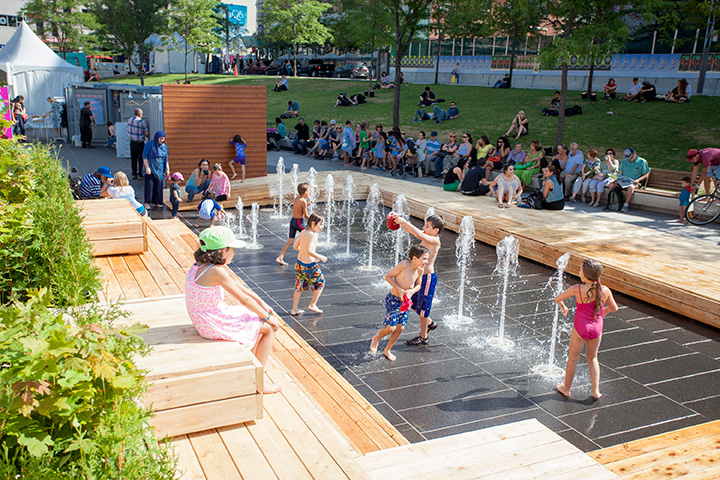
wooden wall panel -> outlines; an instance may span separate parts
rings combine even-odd
[[[232,172],[227,164],[235,156],[235,151],[230,141],[234,135],[240,134],[246,142],[246,178],[267,176],[266,123],[266,86],[220,85],[188,85],[166,84],[163,87],[163,105],[164,127],[168,146],[171,172],[180,171],[187,179],[202,158],[207,158],[211,165],[217,162],[223,164],[223,169],[231,178]],[[240,176],[239,163],[236,168]]]

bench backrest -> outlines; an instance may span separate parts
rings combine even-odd
[[[674,192],[678,192],[681,190],[681,186],[680,182],[683,177],[688,176],[688,173],[679,171],[652,168],[647,184],[647,188]]]

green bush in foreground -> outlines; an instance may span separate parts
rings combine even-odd
[[[82,218],[73,201],[68,185],[66,173],[53,150],[40,145],[24,146],[8,140],[0,140],[0,260],[0,303],[26,298],[29,290],[47,287],[51,290],[54,301],[58,306],[77,306],[95,298],[100,288],[99,271],[92,263],[92,248],[86,238],[82,225]]]
[[[0,478],[87,479],[172,479],[174,475],[174,462],[167,446],[158,444],[147,424],[149,414],[138,400],[145,390],[144,374],[128,360],[134,354],[144,353],[148,348],[137,334],[142,327],[114,328],[107,327],[121,314],[117,309],[102,310],[98,308],[80,310],[76,318],[50,310],[50,295],[44,289],[38,292],[29,292],[29,301],[0,307]]]

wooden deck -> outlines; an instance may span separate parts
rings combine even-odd
[[[386,206],[391,206],[395,196],[402,193],[407,198],[411,215],[422,218],[430,205],[443,216],[449,229],[457,232],[462,216],[473,216],[477,240],[494,245],[510,234],[519,239],[521,256],[555,267],[557,258],[568,251],[571,255],[567,272],[576,273],[585,258],[594,258],[604,265],[603,284],[628,295],[716,327],[720,326],[720,283],[704,280],[715,277],[720,268],[720,247],[688,238],[678,242],[677,236],[630,224],[569,211],[557,212],[514,208],[498,210],[494,199],[486,197],[470,197],[436,187],[384,177],[374,176],[351,171],[361,197],[372,183],[378,183]],[[272,204],[269,187],[275,182],[276,175],[249,180],[234,190],[242,193],[244,203]],[[343,179],[337,179],[336,198],[340,198]],[[228,207],[236,205],[236,196],[225,203]],[[301,172],[301,181],[308,175]],[[192,205],[181,204],[191,210]]]
[[[589,455],[624,480],[668,479],[691,480],[707,480],[720,478],[720,420],[642,439],[589,453]]]
[[[83,226],[90,241],[94,248],[94,255],[99,256],[127,253],[139,253],[147,250],[147,228],[141,217],[127,199],[117,199],[108,198],[104,199],[76,201],[83,214]]]

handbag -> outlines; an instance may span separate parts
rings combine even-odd
[[[27,121],[29,117],[30,116],[26,113],[22,113],[21,116],[21,118],[24,120],[22,121]]]

